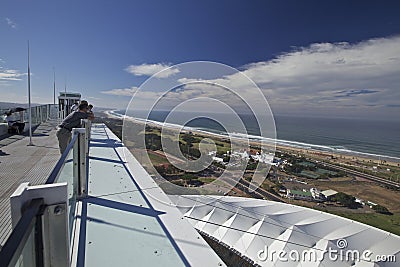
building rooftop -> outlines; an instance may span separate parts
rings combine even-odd
[[[321,192],[325,197],[329,197],[337,194],[338,192],[334,190],[328,189],[329,190],[325,190]]]
[[[214,239],[238,254],[261,266],[399,266],[397,261],[400,256],[400,237],[382,230],[338,216],[307,208],[284,203],[258,199],[224,196],[210,196],[183,195],[171,197],[177,206],[196,229]],[[386,256],[387,261],[379,261],[380,256]],[[366,253],[367,257],[362,259],[362,253]],[[355,253],[354,260],[351,253]]]
[[[312,197],[312,195],[310,191],[295,190],[289,189],[288,188],[288,193],[295,194],[295,195],[308,196]]]

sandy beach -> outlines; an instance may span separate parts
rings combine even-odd
[[[396,167],[400,167],[400,162],[396,160],[392,160],[387,158],[384,159],[374,156],[343,153],[332,151],[325,151],[321,150],[300,148],[292,146],[279,144],[267,144],[270,150],[275,148],[276,151],[280,151],[297,155],[302,155],[306,157],[310,157],[316,160],[327,161],[334,161],[335,163],[350,164],[381,165],[391,166]],[[147,121],[143,119],[136,119],[128,117],[124,118],[136,123],[143,124],[145,123],[150,126],[159,128],[163,127],[172,130],[178,130],[189,131],[199,136],[223,139],[229,138],[229,136],[208,132],[198,130],[188,127],[183,128],[176,125],[157,123],[158,122]],[[122,121],[124,117],[115,115],[112,111],[105,111],[103,114],[108,118]],[[255,146],[259,145],[259,142],[250,140],[249,143]],[[237,141],[244,140],[240,138],[233,138]]]

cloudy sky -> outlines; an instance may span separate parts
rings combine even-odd
[[[162,94],[174,80],[182,84],[199,80],[234,88],[239,95],[245,95],[252,105],[261,105],[259,95],[255,91],[259,89],[268,101],[274,114],[284,114],[399,119],[400,107],[400,2],[396,1],[220,1],[205,0],[198,1],[14,1],[4,0],[0,6],[0,102],[27,102],[27,39],[30,43],[33,103],[53,103],[53,79],[55,70],[57,92],[66,90],[80,93],[96,106],[125,109],[134,94],[144,107],[153,104],[158,98],[175,99],[159,108],[172,108],[172,104],[198,97],[230,101],[226,91],[197,85],[185,86],[166,95]],[[188,71],[183,63],[191,61],[213,61],[239,70],[243,73],[218,71],[218,78]],[[158,76],[152,78],[156,86],[143,89],[142,83],[158,71]],[[254,87],[242,80],[247,77],[256,83]],[[212,110],[204,100],[199,107]],[[202,72],[213,71],[204,68]],[[208,104],[216,106],[212,100]]]

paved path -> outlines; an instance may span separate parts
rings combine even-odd
[[[54,166],[60,157],[56,135],[55,137],[57,121],[48,121],[40,125],[35,130],[32,139],[33,146],[28,146],[29,142],[29,136],[17,135],[10,136],[4,139],[0,140],[0,248],[5,242],[12,230],[11,225],[10,205],[9,198],[11,195],[22,182],[30,182],[31,185],[43,184],[47,179]]]
[[[71,242],[72,251],[71,266],[155,266],[226,266],[222,261],[170,201],[168,197],[112,131],[103,124],[92,124],[88,165],[88,196],[78,199],[76,214],[70,213],[76,218],[70,226],[73,232]]]

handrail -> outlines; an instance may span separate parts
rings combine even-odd
[[[59,174],[61,169],[63,166],[68,155],[70,151],[74,146],[75,143],[78,139],[78,133],[76,133],[72,138],[66,149],[62,155],[54,168],[49,176],[49,177],[45,183],[46,184],[50,184],[54,183],[57,178]]]
[[[0,252],[0,262],[2,266],[15,266],[18,259],[14,257],[21,255],[21,253],[25,244],[28,239],[29,235],[34,227],[34,222],[35,218],[39,215],[41,208],[43,204],[43,199],[34,199],[28,206],[9,237]]]

